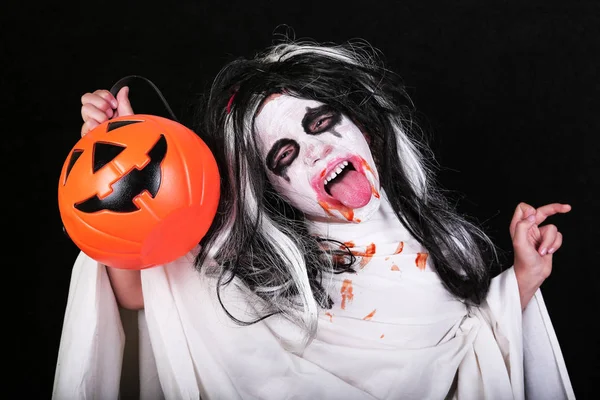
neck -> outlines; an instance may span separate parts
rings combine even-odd
[[[307,222],[310,232],[323,238],[336,240],[342,242],[353,242],[357,246],[367,245],[373,242],[382,243],[396,243],[403,240],[410,240],[411,236],[398,219],[386,195],[382,189],[380,206],[370,219],[358,223],[334,221],[335,220],[313,220]]]

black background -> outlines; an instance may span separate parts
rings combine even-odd
[[[110,2],[57,5],[27,2],[4,3],[2,14],[2,158],[6,189],[2,190],[5,232],[4,249],[9,311],[16,311],[17,330],[9,329],[10,347],[20,364],[11,369],[24,383],[18,390],[42,399],[50,397],[70,273],[78,249],[62,234],[56,198],[58,176],[64,159],[80,135],[80,96],[87,91],[109,87],[124,75],[135,74],[149,78],[159,87],[182,122],[188,123],[196,96],[207,88],[220,67],[237,56],[251,57],[277,39],[277,34],[294,31],[296,38],[336,43],[360,37],[383,52],[388,67],[402,76],[419,112],[418,121],[424,132],[433,137],[431,144],[442,168],[438,178],[456,199],[459,209],[479,221],[505,253],[504,258],[510,263],[511,249],[508,227],[515,206],[522,200],[536,206],[551,202],[569,202],[573,207],[571,213],[551,219],[564,235],[564,245],[554,258],[554,272],[542,287],[577,397],[594,398],[594,385],[599,379],[599,338],[596,330],[599,248],[596,235],[600,117],[600,4],[596,1],[408,1],[283,2]],[[132,99],[135,112],[168,116],[155,95],[143,84],[131,85]]]

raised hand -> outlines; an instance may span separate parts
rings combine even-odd
[[[514,267],[519,287],[522,309],[524,309],[536,291],[550,274],[552,270],[552,256],[561,247],[563,238],[556,226],[551,224],[540,226],[548,217],[560,213],[565,213],[571,211],[571,206],[567,204],[553,203],[536,208],[525,203],[520,203],[515,211],[510,224],[510,233],[514,250]]]
[[[116,98],[107,90],[97,90],[92,93],[87,93],[82,96],[81,101],[82,105],[81,114],[84,122],[81,129],[81,135],[83,136],[100,124],[110,119],[120,116],[131,115],[134,113],[128,97],[129,89],[126,85],[118,91]]]

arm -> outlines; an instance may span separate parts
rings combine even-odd
[[[81,101],[82,105],[81,114],[84,121],[81,130],[81,135],[83,136],[100,124],[111,118],[134,114],[128,97],[129,87],[123,87],[119,92],[115,98],[108,90],[97,90],[92,93],[87,93],[82,96]],[[144,305],[141,282],[141,271],[137,270],[126,270],[106,267],[112,288],[119,306],[127,309],[136,310],[142,309]]]
[[[141,270],[128,270],[106,267],[106,268],[117,303],[123,308],[133,310],[139,310],[144,308],[144,302],[141,281]]]
[[[548,217],[558,213],[565,213],[571,210],[571,205],[555,203],[536,208],[524,203],[520,203],[515,210],[510,226],[510,232],[514,249],[514,268],[519,290],[522,310],[524,310],[537,290],[550,274],[552,269],[552,255],[562,246],[562,235],[554,225],[538,226]]]

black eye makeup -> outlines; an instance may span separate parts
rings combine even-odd
[[[284,176],[286,168],[297,158],[299,152],[299,144],[295,141],[291,139],[281,139],[276,141],[267,155],[266,160],[267,167],[274,173],[280,176]]]
[[[322,105],[315,108],[306,107],[306,112],[301,122],[304,132],[309,135],[317,135],[323,132],[328,131],[338,137],[342,137],[332,129],[339,124],[342,118],[341,113],[327,105]],[[289,181],[286,172],[287,168],[291,165],[298,156],[300,151],[300,146],[298,142],[292,139],[284,138],[276,141],[271,148],[268,153],[265,160],[267,168],[275,174],[280,176]]]
[[[327,105],[323,105],[316,108],[307,108],[306,113],[302,121],[302,125],[306,134],[315,135],[331,129],[341,122],[341,113]]]

